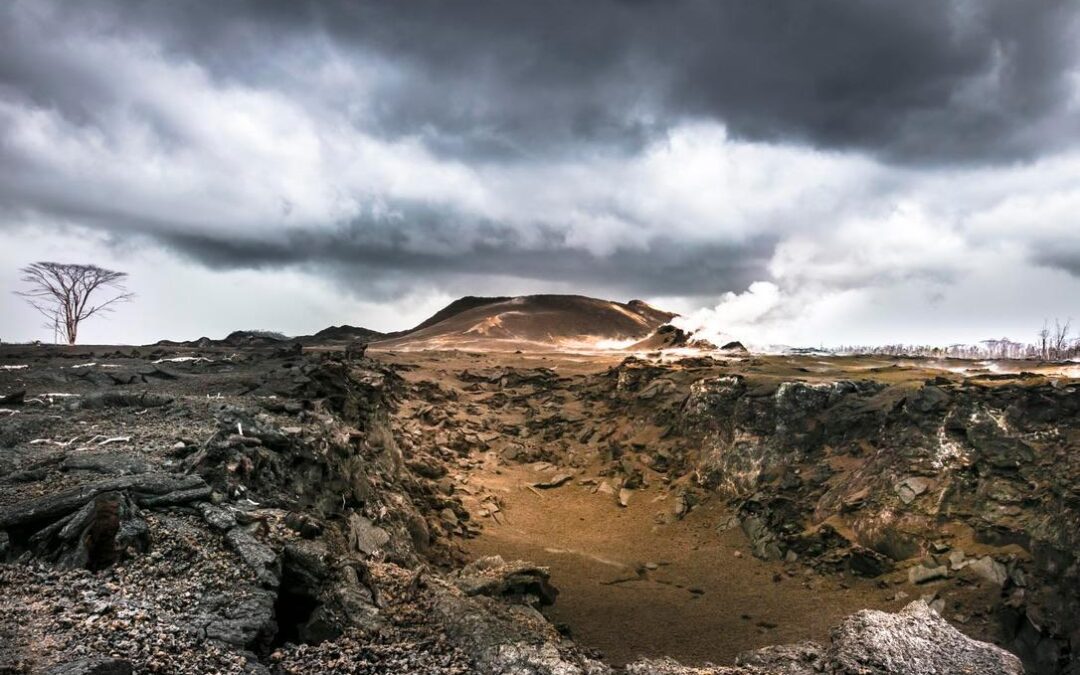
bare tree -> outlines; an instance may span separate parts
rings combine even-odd
[[[1048,324],[1048,320],[1044,320],[1044,324],[1037,334],[1039,341],[1038,345],[1040,356],[1043,360],[1049,360],[1050,334],[1050,330]]]
[[[870,346],[842,346],[832,351],[843,354],[931,357],[935,358],[982,359],[1039,359],[1045,361],[1060,361],[1080,358],[1080,336],[1073,335],[1071,318],[1065,321],[1055,319],[1053,326],[1045,319],[1042,327],[1036,334],[1038,340],[1033,345],[1004,338],[984,340],[977,344],[958,343],[946,346],[894,344]]]
[[[1071,319],[1066,320],[1063,324],[1060,320],[1055,318],[1054,330],[1051,334],[1051,351],[1055,360],[1065,359],[1069,344],[1069,336],[1071,329]]]
[[[30,290],[16,292],[48,320],[44,327],[54,330],[54,336],[63,336],[69,345],[75,345],[81,322],[97,314],[112,311],[118,303],[129,301],[135,296],[123,286],[128,273],[109,270],[93,265],[69,264],[50,262],[38,262],[21,269],[23,282],[30,285]],[[110,296],[102,302],[91,304],[91,296],[106,290],[111,291]]]

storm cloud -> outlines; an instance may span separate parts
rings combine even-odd
[[[37,29],[151,42],[168,60],[196,62],[217,80],[319,96],[319,103],[342,109],[353,123],[383,135],[420,135],[432,147],[454,156],[520,159],[592,145],[633,150],[683,120],[701,118],[721,120],[736,138],[804,142],[821,148],[866,150],[902,162],[947,162],[1030,157],[1074,140],[1080,127],[1075,101],[1078,26],[1076,5],[1059,0],[915,1],[824,2],[729,0],[554,2],[357,2],[341,0],[318,3],[258,1],[207,4],[198,2],[80,3],[34,13],[50,15]],[[109,96],[107,84],[59,69],[29,46],[48,35],[24,34],[28,22],[15,18],[8,23],[5,78],[40,103],[54,103],[88,120]],[[363,91],[313,82],[325,67],[372,71],[371,87]],[[25,4],[8,11],[28,13]]]
[[[1014,269],[1016,283],[1057,284],[1044,302],[1005,310],[1002,331],[1026,325],[1036,312],[1069,315],[1066,297],[1080,282],[1080,10],[1075,3],[1047,0],[806,2],[795,0],[532,2],[57,2],[17,0],[0,9],[0,231],[28,255],[85,234],[119,263],[151,253],[192,274],[291,273],[328,283],[353,300],[392,307],[423,294],[557,291],[653,299],[689,313],[707,307],[765,340],[830,339],[877,335],[836,317],[888,302],[970,307],[968,292],[989,266]],[[765,306],[767,311],[731,311],[729,302]]]

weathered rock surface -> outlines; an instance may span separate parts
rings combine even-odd
[[[482,595],[490,597],[501,598],[535,607],[554,604],[559,591],[549,583],[549,570],[521,561],[506,562],[499,556],[491,556],[472,561],[454,575],[454,583],[468,596]]]
[[[835,675],[892,675],[939,674],[1022,675],[1024,671],[1017,656],[992,645],[971,640],[951,626],[923,602],[917,601],[895,614],[866,610],[848,618],[833,630],[830,645],[823,646],[810,642],[762,649],[739,656],[736,667],[686,667],[670,659],[641,661],[626,667],[628,675],[812,675],[820,673]]]
[[[834,630],[824,659],[827,672],[848,675],[898,675],[906,673],[978,673],[988,675],[1022,675],[1024,670],[1017,656],[992,645],[975,641],[963,635],[921,601],[912,603],[896,614],[865,610],[849,618]]]
[[[134,672],[131,663],[121,659],[95,657],[73,661],[53,667],[47,671],[47,675],[130,675]]]

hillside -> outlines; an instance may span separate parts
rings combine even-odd
[[[468,297],[455,301],[410,331],[372,343],[375,348],[400,350],[449,349],[511,351],[521,349],[592,348],[620,343],[631,343],[645,338],[676,315],[652,307],[638,299],[625,303],[571,295],[534,295],[509,298],[503,297],[490,298]]]
[[[348,325],[332,326],[321,330],[310,336],[297,337],[297,340],[304,344],[321,344],[345,342],[350,342],[354,340],[374,340],[384,336],[384,334],[370,329]]]

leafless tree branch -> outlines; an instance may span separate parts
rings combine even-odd
[[[49,262],[38,262],[21,269],[22,276],[21,281],[29,285],[27,290],[16,292],[49,321],[45,326],[64,336],[70,346],[75,344],[81,322],[95,315],[113,311],[116,304],[131,300],[135,295],[127,291],[124,285],[127,273],[105,269],[94,265],[72,264]],[[113,294],[102,302],[90,305],[91,297],[105,289],[111,289]]]

